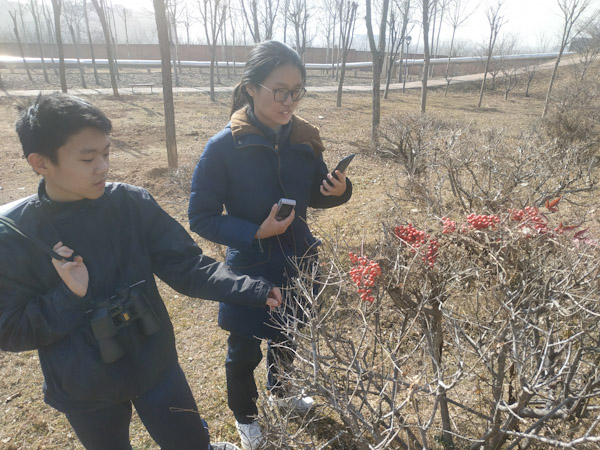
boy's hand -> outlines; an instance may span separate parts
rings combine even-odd
[[[335,172],[337,179],[331,174],[327,173],[327,179],[323,180],[320,190],[321,194],[325,196],[339,196],[343,195],[346,190],[346,179],[345,172],[341,172],[337,170]],[[329,180],[330,184],[326,181]]]
[[[75,256],[72,262],[65,260],[58,261],[52,258],[52,263],[60,277],[66,285],[72,292],[80,297],[84,297],[88,290],[89,276],[87,268],[83,263],[83,258],[80,256]],[[63,242],[58,242],[52,249],[61,256],[67,258],[73,255],[73,250],[63,245]]]
[[[275,218],[277,211],[277,204],[274,204],[268,217],[263,221],[255,235],[255,239],[263,239],[284,233],[289,226],[293,221],[295,217],[295,210],[292,210],[291,214],[285,219],[281,221],[277,221]]]
[[[275,287],[269,292],[266,303],[270,308],[272,310],[273,310],[281,305],[282,301],[282,295],[280,289],[277,287]]]

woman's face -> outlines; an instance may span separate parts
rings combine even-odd
[[[249,85],[247,88],[248,94],[252,96],[254,104],[254,112],[259,120],[265,125],[272,128],[288,123],[299,101],[294,101],[289,94],[283,103],[275,101],[274,96],[274,91],[278,89],[286,89],[290,91],[301,88],[304,86],[300,70],[296,66],[288,64],[275,68],[269,75],[260,85]]]

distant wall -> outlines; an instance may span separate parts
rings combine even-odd
[[[160,59],[160,53],[158,45],[154,44],[118,44],[117,49],[117,58],[122,59],[145,59],[156,60]],[[180,45],[178,49],[180,60],[205,61],[210,60],[210,54],[209,47],[205,45]],[[305,55],[305,63],[326,63],[331,61],[331,57],[326,48],[307,48]],[[227,48],[230,62],[235,55],[235,61],[245,61],[247,52],[253,47],[249,46],[238,46]],[[372,60],[370,52],[350,50],[348,56],[347,62],[363,62]],[[17,43],[0,43],[0,55],[14,56],[21,57]],[[24,45],[25,56],[40,57],[39,49],[37,44],[30,43]],[[101,59],[106,58],[106,47],[102,44],[94,44],[94,56]],[[44,57],[59,57],[55,47],[51,44],[44,44]],[[64,44],[65,58],[76,58],[75,47],[71,44]],[[80,58],[91,58],[90,46],[85,44],[80,46]],[[225,60],[226,58],[222,48],[217,46],[218,60]],[[174,54],[174,47],[171,48],[172,54]]]

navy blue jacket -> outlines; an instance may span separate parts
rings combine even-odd
[[[39,194],[22,200],[0,212],[16,222],[25,233],[36,236],[51,247],[60,240],[83,258],[90,275],[88,293],[83,299],[72,293],[61,280],[47,255],[32,243],[4,227],[0,227],[0,349],[10,351],[38,350],[45,381],[45,401],[61,411],[96,409],[134,398],[158,382],[167,368],[177,361],[172,323],[155,284],[154,274],[184,295],[241,304],[250,308],[264,306],[268,293],[273,288],[270,283],[238,275],[225,266],[204,255],[182,226],[161,209],[145,189],[118,183],[107,184],[104,195],[98,199],[61,203],[49,201],[42,181]],[[126,355],[112,363],[103,363],[89,321],[89,312],[99,301],[113,296],[119,287],[140,283],[145,295],[160,324],[160,331],[151,335],[143,335],[135,323],[120,329],[116,338]]]
[[[240,272],[254,276],[262,276],[274,284],[285,287],[296,272],[289,258],[316,254],[317,241],[311,233],[306,221],[307,207],[326,208],[341,205],[351,197],[352,186],[348,178],[346,192],[340,197],[322,195],[319,188],[328,171],[322,157],[323,146],[318,129],[302,119],[293,115],[291,132],[285,142],[273,143],[249,120],[246,109],[235,112],[229,125],[208,142],[193,174],[189,211],[190,228],[204,238],[228,246],[226,263]],[[279,334],[269,323],[271,315],[266,307],[261,310],[222,303],[219,310],[219,323],[222,328],[243,335],[275,339]],[[269,214],[272,207],[282,197],[296,200],[295,219],[284,234],[257,241],[254,237],[260,225]]]

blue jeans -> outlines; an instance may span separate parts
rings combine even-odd
[[[258,393],[253,371],[261,361],[263,356],[260,348],[261,339],[230,333],[228,340],[228,351],[225,365],[226,373],[228,400],[228,405],[235,417],[237,422],[246,424],[253,422],[258,414],[256,403]],[[274,395],[283,394],[283,389],[280,384],[279,374],[292,364],[294,357],[293,351],[287,348],[272,345],[272,341],[268,341],[267,360],[267,387]],[[289,347],[290,343],[284,343]]]
[[[177,363],[166,372],[161,382],[135,399],[102,409],[83,412],[67,412],[66,416],[79,439],[86,449],[109,450],[130,450],[129,431],[133,404],[142,422],[155,442],[164,450],[200,449],[205,450],[209,449],[209,435],[206,423],[200,416],[193,396],[184,374]]]

